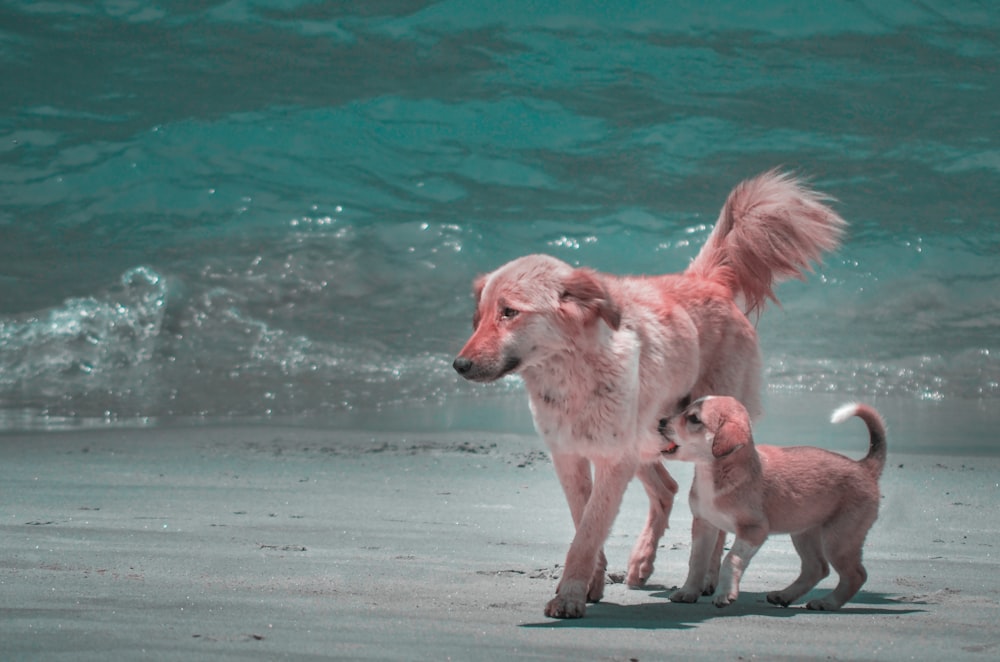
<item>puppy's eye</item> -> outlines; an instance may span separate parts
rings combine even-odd
[[[501,319],[512,319],[518,315],[519,311],[510,307],[504,307],[501,311]]]
[[[701,419],[697,415],[692,413],[686,416],[686,420],[689,424],[694,425],[701,425],[702,423]]]

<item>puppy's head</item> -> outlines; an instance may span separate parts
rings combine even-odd
[[[664,439],[661,449],[663,458],[702,463],[709,463],[729,456],[746,447],[751,447],[753,443],[749,416],[746,409],[734,397],[708,396],[696,401],[679,414],[660,422],[660,432]]]
[[[493,272],[476,278],[473,289],[476,300],[476,309],[473,319],[474,332],[453,363],[455,370],[466,379],[485,382],[492,381],[531,365],[541,364],[552,353],[572,348],[574,339],[581,337],[601,321],[614,331],[620,326],[620,313],[597,273],[587,269],[576,269],[558,259],[543,255],[530,255],[513,261]]]

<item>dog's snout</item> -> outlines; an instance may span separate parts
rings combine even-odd
[[[473,368],[473,362],[468,358],[460,356],[453,361],[453,368],[461,375],[466,375]]]

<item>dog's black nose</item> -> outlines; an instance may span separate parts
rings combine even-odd
[[[474,363],[469,359],[465,357],[459,356],[453,361],[453,367],[459,374],[464,375],[470,371]]]

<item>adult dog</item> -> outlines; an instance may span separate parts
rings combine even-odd
[[[829,574],[830,564],[838,572],[839,581],[833,592],[805,604],[809,610],[838,610],[857,593],[868,577],[862,562],[862,545],[878,514],[880,495],[878,481],[886,461],[885,426],[877,411],[866,405],[846,405],[835,412],[831,421],[840,422],[857,415],[868,427],[870,438],[868,455],[859,461],[811,446],[781,447],[754,444],[748,411],[733,397],[706,397],[691,404],[684,412],[670,419],[663,428],[665,458],[695,462],[695,477],[690,494],[690,506],[694,517],[688,579],[670,598],[673,602],[695,602],[705,591],[703,584],[712,547],[721,529],[737,536],[723,564],[715,605],[723,608],[737,599],[743,572],[770,533],[789,533],[801,560],[801,574],[790,586],[767,594],[768,602],[785,607],[801,597]]]
[[[457,372],[470,381],[489,382],[517,372],[528,390],[535,425],[547,444],[576,528],[556,595],[544,609],[551,618],[583,617],[587,601],[596,602],[603,596],[606,559],[602,550],[631,477],[639,476],[651,501],[647,522],[630,556],[626,583],[641,587],[652,573],[658,541],[665,530],[677,485],[660,462],[660,436],[655,426],[661,416],[679,411],[688,399],[714,393],[737,396],[757,415],[762,366],[756,334],[749,316],[762,308],[779,280],[804,276],[811,262],[838,245],[846,222],[823,203],[824,198],[788,174],[770,171],[741,183],[731,192],[705,245],[684,273],[656,276],[620,277],[571,266],[553,257],[535,254],[520,258],[474,280],[474,332],[452,364]]]

